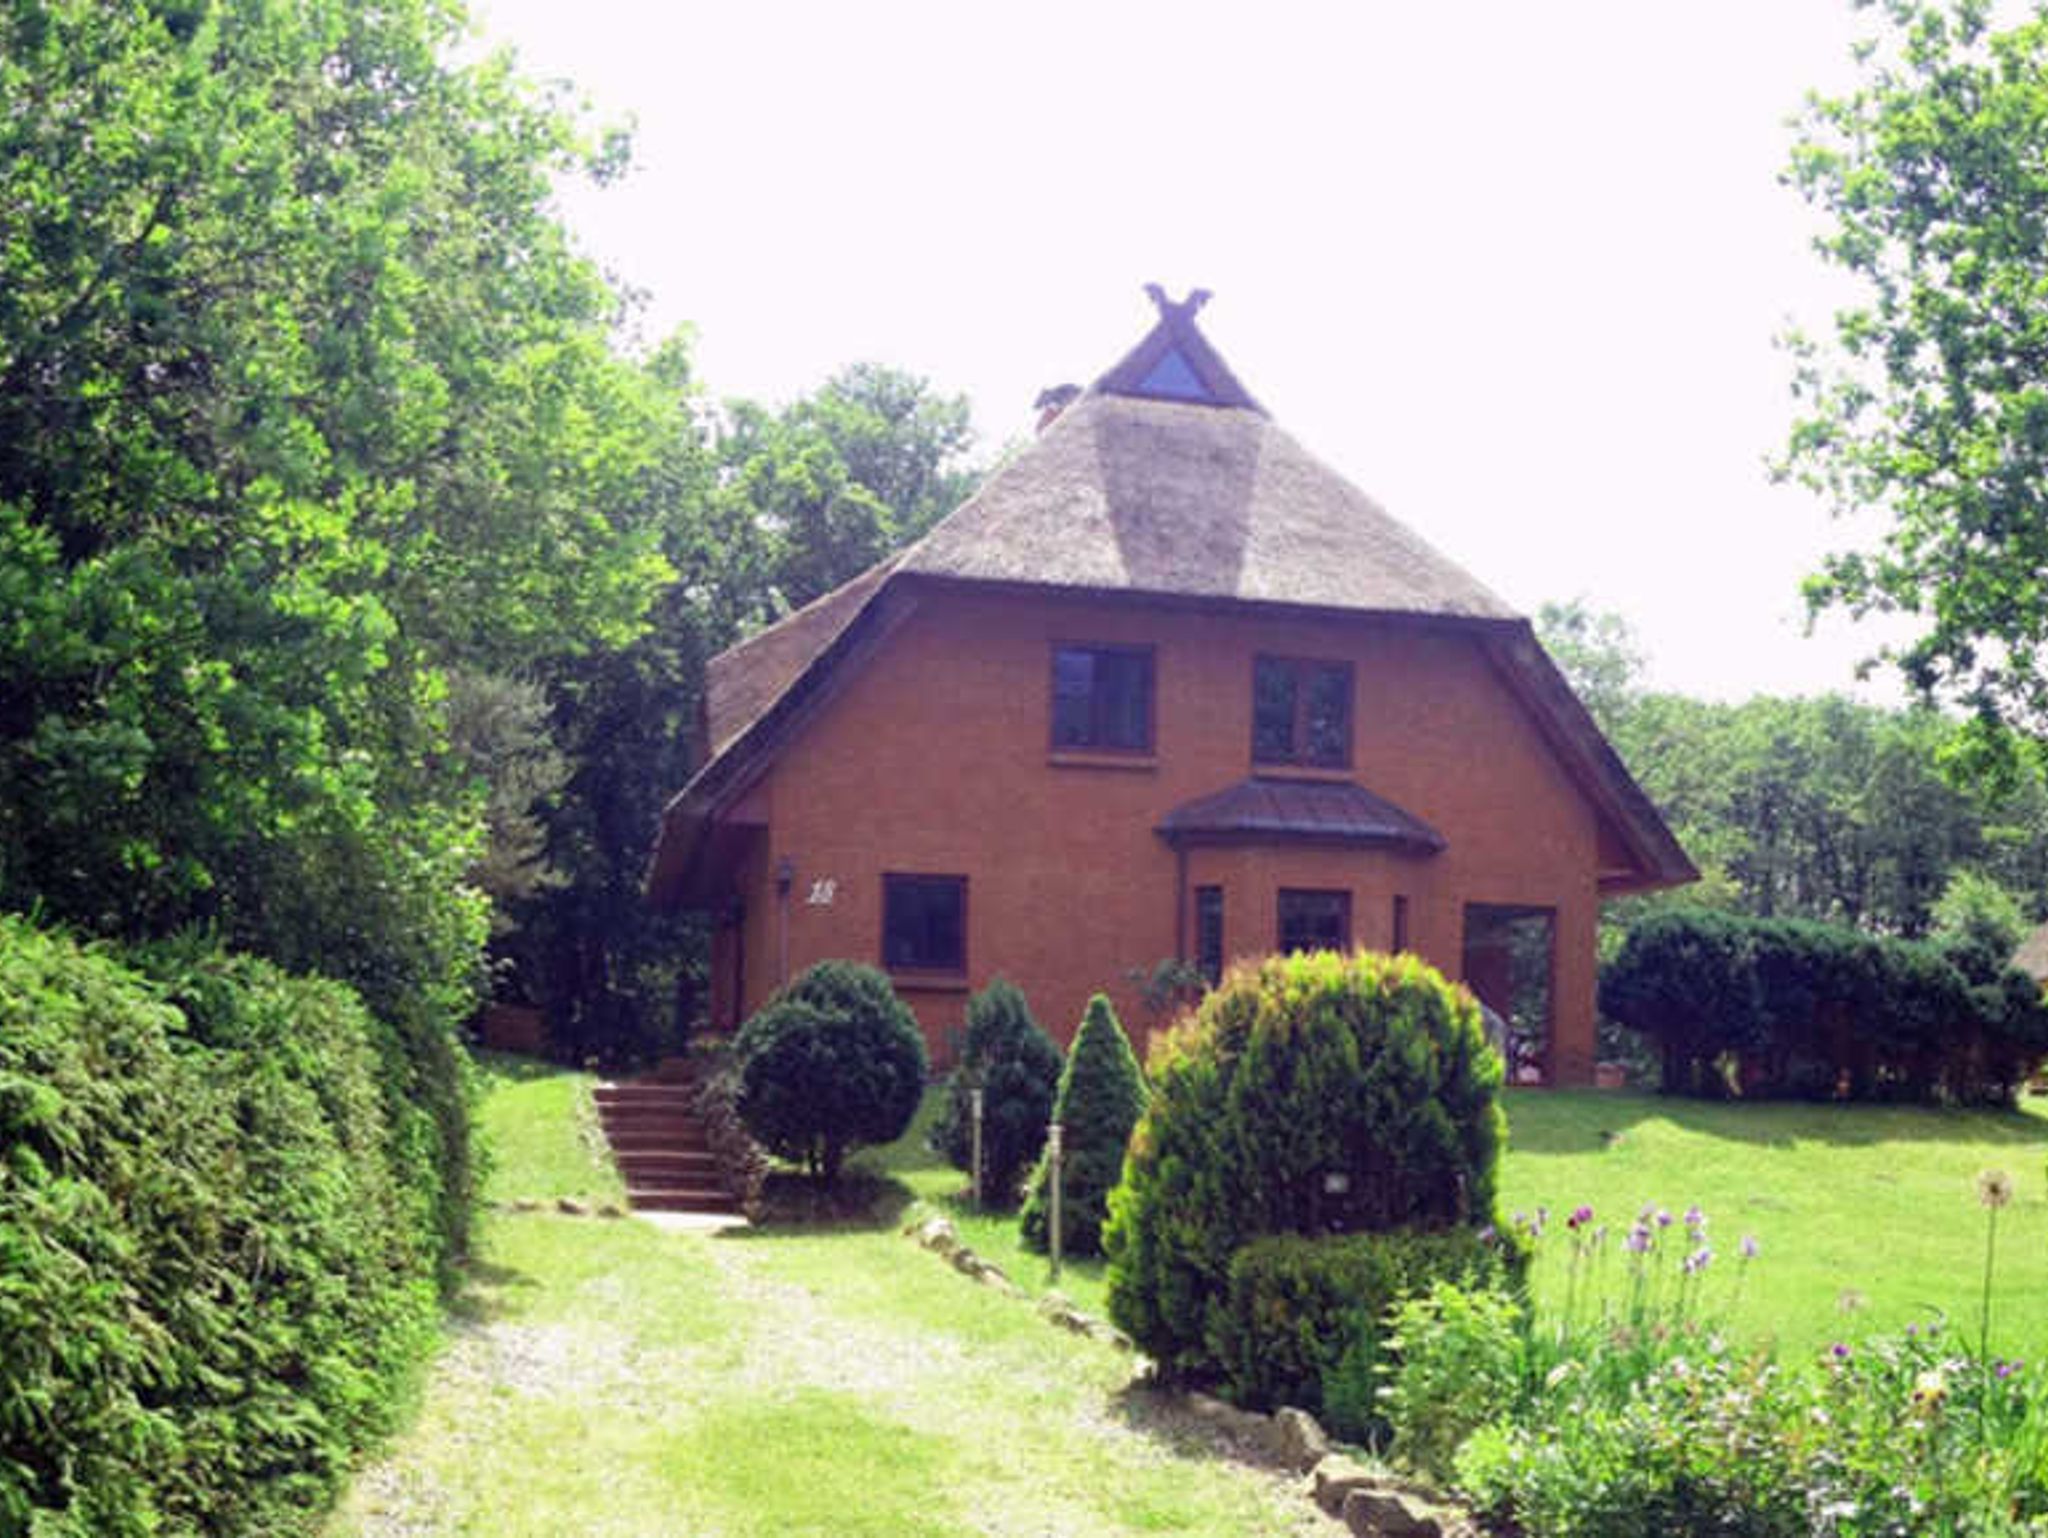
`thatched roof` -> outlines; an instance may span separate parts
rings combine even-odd
[[[1253,775],[1217,792],[1185,802],[1163,817],[1157,831],[1171,844],[1188,845],[1250,841],[1392,846],[1423,854],[1439,852],[1448,846],[1442,834],[1425,822],[1354,782],[1297,780]]]
[[[886,628],[917,584],[974,584],[1335,614],[1398,616],[1467,626],[1487,634],[1497,664],[1521,682],[1553,742],[1590,775],[1603,808],[1620,820],[1643,868],[1638,887],[1694,879],[1695,871],[1512,609],[1274,425],[1193,324],[1203,293],[1176,304],[1154,289],[1161,319],[1144,338],[963,504],[911,547],[709,663],[706,699],[707,764],[670,806],[649,879],[657,899],[674,900],[709,817],[753,780],[846,658]]]

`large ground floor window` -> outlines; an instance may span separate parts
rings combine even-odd
[[[1350,947],[1351,923],[1351,896],[1348,891],[1281,888],[1278,893],[1277,949],[1282,953],[1316,950],[1347,951]]]
[[[1489,1031],[1503,1056],[1509,1084],[1542,1084],[1550,1077],[1549,1051],[1553,1032],[1553,973],[1555,942],[1555,909],[1470,903],[1466,906],[1462,970],[1464,980],[1490,1012]]]

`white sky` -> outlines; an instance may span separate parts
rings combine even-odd
[[[572,79],[602,120],[636,122],[636,171],[620,187],[570,190],[563,209],[588,251],[650,298],[649,332],[692,325],[699,376],[716,395],[788,400],[859,358],[905,367],[973,400],[985,451],[1028,432],[1039,388],[1098,375],[1148,328],[1144,281],[1214,290],[1203,329],[1278,422],[1521,609],[1581,594],[1636,626],[1656,685],[1721,698],[1845,688],[1875,637],[1835,618],[1805,640],[1798,580],[1847,535],[1806,492],[1770,486],[1763,466],[1790,423],[1789,362],[1772,344],[1789,316],[1820,330],[1837,289],[1807,247],[1811,216],[1778,179],[1802,94],[1850,84],[1849,42],[1874,24],[1841,0],[1569,0],[1565,3],[1166,4],[760,3],[756,0],[474,0],[487,41],[512,43],[529,74]]]

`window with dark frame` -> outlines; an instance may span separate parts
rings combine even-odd
[[[1351,713],[1353,670],[1348,663],[1261,656],[1255,660],[1253,688],[1253,762],[1345,769],[1351,761]]]
[[[1153,747],[1153,653],[1149,648],[1093,645],[1059,645],[1053,649],[1051,739],[1053,748],[1147,753]]]
[[[1278,893],[1278,921],[1277,948],[1282,954],[1314,950],[1347,951],[1350,947],[1351,923],[1351,893],[1343,890],[1280,889]]]
[[[1392,898],[1391,949],[1397,955],[1409,950],[1409,920],[1408,897],[1398,894]]]
[[[1224,961],[1224,895],[1222,886],[1204,885],[1194,889],[1196,942],[1195,946],[1197,971],[1212,988],[1219,983]]]
[[[965,934],[967,879],[960,875],[886,874],[884,880],[883,965],[891,971],[917,971],[962,974],[966,971]]]

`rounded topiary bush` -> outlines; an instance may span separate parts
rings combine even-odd
[[[1489,1226],[1495,1219],[1497,1168],[1505,1137],[1499,1055],[1486,1043],[1479,1008],[1469,992],[1415,957],[1319,952],[1274,958],[1236,971],[1154,1049],[1151,1106],[1135,1130],[1105,1232],[1111,1316],[1166,1372],[1210,1379],[1222,1373],[1230,1346],[1226,1303],[1233,1255],[1255,1237]]]
[[[744,1025],[735,1044],[742,1063],[739,1111],[750,1132],[776,1155],[798,1162],[828,1183],[835,1181],[848,1148],[892,1141],[907,1129],[921,1098],[926,1065],[922,1033],[885,975],[873,968],[848,961],[825,961],[813,966]]]
[[[1146,1086],[1130,1043],[1108,999],[1099,993],[1091,999],[1060,1074],[1052,1118],[1063,1126],[1062,1249],[1069,1254],[1099,1254],[1109,1192],[1121,1174],[1126,1147],[1146,1102]],[[1025,1242],[1041,1252],[1049,1248],[1050,1193],[1047,1160],[1042,1155],[1032,1174],[1021,1222]]]
[[[933,1135],[934,1147],[955,1166],[972,1174],[973,1157],[972,1089],[979,1086],[984,1092],[982,1151],[984,1199],[1006,1205],[1015,1201],[1022,1176],[1042,1150],[1063,1063],[1058,1048],[1036,1022],[1021,989],[999,977],[967,1003],[965,1045],[960,1069],[952,1078],[942,1117]]]

